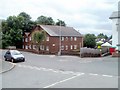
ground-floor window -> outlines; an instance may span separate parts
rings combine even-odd
[[[44,45],[40,45],[40,50],[44,50]]]
[[[74,49],[77,49],[77,45],[74,45]]]
[[[66,45],[66,50],[68,50],[68,45]]]
[[[62,44],[61,49],[62,50],[64,50],[64,46]]]
[[[25,49],[28,49],[28,46],[26,44]]]
[[[46,46],[46,51],[49,51],[49,46]]]
[[[33,45],[33,49],[36,49],[36,45]]]
[[[71,50],[73,49],[73,45],[70,46]]]

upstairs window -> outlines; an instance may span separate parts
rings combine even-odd
[[[66,37],[66,41],[68,41],[68,37]]]
[[[29,40],[30,42],[32,40],[30,35]]]
[[[25,42],[28,42],[28,38],[25,38]]]
[[[73,41],[73,37],[71,37],[71,41]]]
[[[46,41],[49,41],[49,37],[46,37]]]
[[[62,36],[61,41],[64,41],[64,37],[63,38]]]
[[[74,37],[74,41],[77,41],[77,37]]]

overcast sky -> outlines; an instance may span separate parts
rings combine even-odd
[[[117,4],[119,0],[0,0],[0,19],[7,19],[8,16],[17,15],[21,12],[23,12],[23,11],[27,13],[31,16],[33,20],[34,20],[38,19],[36,18],[42,15],[47,16],[49,16],[53,18],[55,22],[58,19],[60,19],[64,21],[65,21],[66,25],[72,27],[79,31],[82,34],[92,33],[95,34],[103,33],[108,35],[109,37],[112,33],[112,22],[113,21],[109,20],[109,17],[113,11],[117,11]]]

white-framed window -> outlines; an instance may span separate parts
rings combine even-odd
[[[25,42],[28,42],[28,38],[25,38]]]
[[[64,37],[63,38],[62,36],[61,41],[64,41]]]
[[[70,46],[71,50],[73,49],[73,45]]]
[[[46,51],[49,51],[49,46],[46,46]]]
[[[31,42],[32,39],[30,35],[29,39]]]
[[[74,45],[74,49],[77,49],[77,45]]]
[[[28,46],[26,44],[25,49],[28,49]]]
[[[51,45],[54,46],[55,46],[55,44]]]
[[[73,41],[73,37],[71,37],[71,41]]]
[[[46,41],[49,41],[49,37],[46,37]]]
[[[66,49],[64,50],[68,50],[68,45],[66,45]]]
[[[74,41],[77,41],[77,37],[74,37]]]
[[[44,50],[44,45],[40,45],[40,50]]]
[[[64,46],[62,44],[61,49],[62,50],[64,50]]]
[[[68,37],[66,37],[66,41],[68,41]]]

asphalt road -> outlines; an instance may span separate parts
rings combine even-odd
[[[2,74],[2,87],[5,88],[118,88],[118,58],[112,58],[111,56],[107,57],[97,58],[82,58],[74,56],[64,56],[46,55],[39,55],[31,53],[26,52],[22,52],[25,57],[26,57],[26,61],[24,62],[22,62],[16,63],[16,67],[12,70],[8,72]],[[3,51],[3,56],[5,52],[6,51]]]

